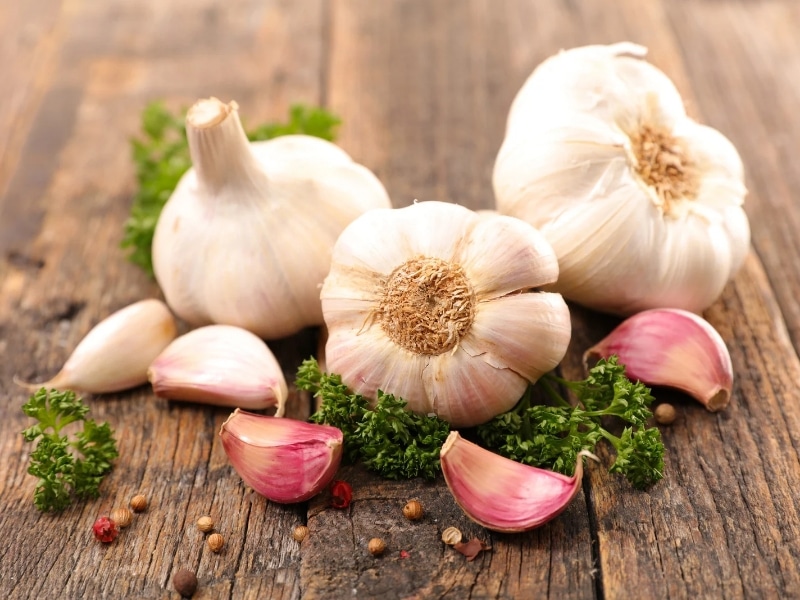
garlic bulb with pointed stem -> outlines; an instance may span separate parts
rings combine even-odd
[[[504,216],[480,215],[459,205],[430,201],[399,209],[373,210],[359,217],[342,233],[334,249],[332,267],[320,294],[328,336],[326,351],[327,370],[340,375],[344,383],[355,392],[374,400],[378,390],[403,398],[411,411],[423,414],[434,413],[457,427],[481,424],[514,406],[528,385],[562,361],[570,338],[571,328],[568,308],[560,295],[535,290],[556,280],[559,268],[551,247],[534,228],[520,220]]]
[[[154,272],[168,303],[177,315],[193,325],[224,324],[242,327],[266,339],[280,338],[322,322],[319,288],[329,268],[331,249],[341,230],[358,215],[372,208],[391,206],[383,184],[366,168],[354,162],[344,151],[326,140],[304,135],[282,136],[269,141],[249,143],[242,128],[235,103],[226,104],[213,98],[196,102],[185,117],[193,167],[182,178],[160,215],[153,241]]]
[[[524,219],[540,230],[559,256],[560,280],[548,288],[570,299],[597,310],[626,315],[650,308],[669,307],[701,312],[717,299],[727,282],[738,271],[749,248],[749,223],[742,206],[746,192],[741,161],[733,145],[722,134],[689,118],[677,89],[664,73],[644,60],[647,49],[629,42],[604,46],[588,46],[565,51],[541,63],[515,97],[508,118],[506,136],[496,160],[493,179],[498,211]]]

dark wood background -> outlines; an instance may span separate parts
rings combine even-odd
[[[181,566],[197,570],[200,598],[759,598],[800,597],[800,364],[796,353],[800,340],[800,116],[800,3],[790,0],[229,0],[14,0],[0,3],[0,451],[0,596],[15,598],[175,598],[170,577]],[[740,273],[706,315],[730,347],[737,381],[730,408],[715,415],[677,394],[657,393],[678,406],[678,421],[663,431],[667,451],[665,479],[646,494],[590,465],[581,494],[557,520],[526,535],[496,535],[471,524],[455,506],[442,481],[390,483],[348,467],[340,475],[354,483],[354,502],[346,512],[327,508],[324,496],[295,508],[273,505],[246,488],[227,463],[216,432],[229,411],[157,400],[147,387],[90,400],[93,416],[116,427],[121,454],[97,501],[79,504],[58,516],[40,515],[31,503],[35,480],[26,474],[29,449],[19,433],[29,423],[19,408],[28,396],[11,378],[40,379],[55,373],[87,330],[114,310],[159,292],[152,280],[126,261],[119,245],[135,184],[127,140],[138,132],[140,111],[152,99],[163,98],[175,109],[209,95],[236,100],[249,124],[283,118],[292,102],[326,105],[344,119],[338,143],[381,177],[397,207],[418,198],[455,201],[478,209],[492,206],[490,177],[510,101],[532,68],[562,47],[630,40],[649,46],[649,59],[675,80],[693,115],[729,135],[746,163],[753,250]],[[141,490],[152,504],[116,542],[106,547],[92,540],[91,523]],[[614,325],[613,319],[575,308],[575,333],[563,372],[581,377],[580,353]],[[439,541],[441,531],[452,524],[494,547],[470,563]],[[273,345],[291,379],[300,360],[317,349],[314,330]],[[228,542],[220,554],[209,553],[193,521],[207,512]],[[414,496],[428,509],[423,522],[407,523],[399,509]],[[367,554],[366,541],[377,534],[388,542],[387,554],[379,560]],[[293,525],[308,522],[310,536],[301,546],[290,538]],[[306,416],[309,399],[293,394],[293,416]]]

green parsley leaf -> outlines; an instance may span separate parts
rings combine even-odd
[[[30,456],[28,473],[40,479],[34,492],[34,504],[40,511],[61,511],[71,504],[73,495],[79,498],[97,497],[102,480],[112,467],[112,462],[118,455],[115,438],[108,423],[98,424],[87,416],[90,409],[71,391],[61,392],[42,388],[33,394],[22,408],[26,415],[39,421],[21,433],[27,442],[39,441]],[[74,422],[82,422],[82,429],[71,436],[61,434],[63,428]]]
[[[343,384],[339,375],[322,373],[316,360],[312,358],[303,362],[298,371],[296,382],[297,387],[310,392],[322,400],[320,409],[310,417],[312,421],[337,427],[343,431],[345,456],[352,462],[360,461],[369,469],[388,479],[405,479],[419,477],[434,479],[440,470],[439,452],[449,432],[449,424],[434,416],[421,416],[408,411],[404,400],[379,391],[375,406],[371,409],[367,400],[360,395],[354,394]]]
[[[602,438],[613,444],[618,456],[609,471],[624,475],[634,487],[641,489],[650,486],[663,477],[664,463],[663,459],[664,449],[659,429],[645,425],[652,415],[649,409],[653,399],[648,388],[639,382],[633,383],[626,377],[624,365],[620,364],[615,355],[606,360],[601,360],[590,370],[586,379],[579,381],[568,381],[550,374],[541,379],[535,386],[531,386],[515,408],[478,427],[477,433],[487,447],[519,462],[550,469],[567,474],[573,474],[579,452],[584,449],[591,451]],[[613,417],[629,424],[618,438],[602,426],[602,419]],[[558,394],[552,384],[559,384],[573,391],[578,401],[577,405],[571,405]],[[552,404],[531,404],[533,387],[541,389],[551,400]]]
[[[121,248],[130,249],[128,258],[152,276],[153,271],[151,252],[154,230],[162,209],[183,175],[192,166],[185,129],[185,111],[175,114],[169,111],[162,102],[156,101],[146,106],[141,115],[142,136],[131,141],[132,158],[135,166],[138,187],[131,209],[130,215],[125,224]],[[285,123],[274,123],[261,125],[247,132],[250,141],[261,141],[288,134],[305,134],[333,141],[340,119],[323,109],[296,104],[290,107],[288,119]]]

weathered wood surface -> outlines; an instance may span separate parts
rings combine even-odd
[[[0,322],[0,532],[0,596],[13,598],[174,597],[170,576],[182,566],[198,571],[201,598],[629,598],[633,597],[718,598],[800,597],[800,361],[800,309],[796,299],[800,290],[800,173],[795,164],[800,149],[800,6],[793,0],[750,2],[742,0],[558,0],[216,1],[30,0],[0,3]],[[581,494],[557,520],[526,535],[495,535],[468,522],[441,483],[385,482],[349,466],[341,475],[354,483],[354,501],[349,511],[329,510],[324,497],[290,508],[273,505],[246,489],[229,466],[216,434],[228,411],[159,401],[146,387],[121,394],[90,398],[93,415],[117,428],[121,455],[98,500],[77,505],[56,517],[38,514],[30,501],[35,482],[26,472],[28,450],[19,433],[28,423],[19,409],[27,395],[11,381],[52,376],[89,328],[115,309],[158,292],[154,283],[124,259],[119,243],[134,185],[128,145],[146,101],[161,97],[177,108],[207,94],[236,100],[249,123],[282,117],[291,102],[323,103],[344,118],[339,143],[383,180],[398,207],[418,199],[443,199],[482,209],[492,205],[490,175],[511,97],[536,64],[559,48],[626,39],[649,45],[651,60],[675,79],[694,115],[725,132],[739,148],[747,169],[753,250],[742,271],[706,315],[731,349],[737,380],[731,406],[713,415],[679,395],[658,391],[680,408],[677,422],[663,431],[667,450],[666,478],[649,492],[636,492],[598,468],[590,468]],[[140,490],[149,496],[152,506],[108,548],[92,541],[91,523]],[[578,378],[581,351],[613,326],[615,320],[575,308],[575,334],[563,371]],[[441,530],[452,524],[494,547],[471,564],[438,541]],[[316,348],[315,331],[276,344],[288,376]],[[212,515],[228,543],[221,554],[209,553],[193,523],[204,512]],[[420,523],[405,522],[399,509],[412,496],[423,500],[428,514]],[[389,552],[379,560],[368,555],[365,542],[376,534],[387,540]],[[296,523],[307,522],[312,535],[300,546],[289,534]],[[294,394],[293,415],[306,416],[309,399]]]

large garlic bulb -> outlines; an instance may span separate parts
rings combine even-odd
[[[505,137],[494,168],[494,187],[499,212],[527,220],[542,232],[558,255],[560,271],[558,282],[548,288],[591,308],[624,315],[655,307],[673,307],[699,312],[711,305],[741,265],[749,247],[749,223],[742,207],[745,193],[742,164],[734,147],[722,134],[687,117],[679,92],[665,74],[642,59],[647,49],[629,42],[606,46],[590,46],[565,51],[543,62],[525,83],[512,103]]]
[[[182,178],[159,218],[153,241],[153,262],[155,274],[170,307],[176,314],[194,326],[215,323],[239,326],[269,340],[298,332],[301,328],[323,323],[318,291],[329,268],[331,249],[339,234],[353,219],[370,208],[391,206],[386,190],[372,172],[355,162],[336,145],[315,137],[299,135],[284,136],[265,142],[249,143],[242,128],[235,103],[225,104],[214,98],[198,101],[187,113],[186,125],[193,166]]]
[[[541,286],[557,280],[558,265],[551,247],[534,228],[518,219],[492,214],[481,215],[458,205],[439,202],[424,202],[400,209],[373,210],[361,216],[345,229],[334,248],[331,270],[321,291],[322,305],[329,336],[326,346],[327,370],[339,374],[350,389],[374,401],[378,390],[403,398],[411,410],[423,414],[434,413],[457,427],[478,425],[514,407],[528,385],[562,361],[571,333],[569,311],[560,294],[536,291]]]

